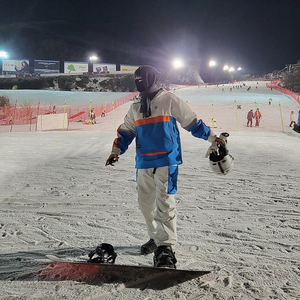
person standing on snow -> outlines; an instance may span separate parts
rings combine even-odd
[[[298,133],[300,133],[300,111],[299,109],[298,116],[298,124],[294,124],[293,130]]]
[[[90,112],[90,121],[92,124],[96,124],[96,115],[93,107]]]
[[[254,117],[253,110],[252,109],[248,112],[247,117],[247,127],[249,127],[249,123],[251,128],[252,126],[252,120]]]
[[[156,86],[160,78],[160,73],[153,67],[145,65],[138,68],[135,72],[135,83],[140,94],[138,101],[131,104],[123,123],[118,127],[117,136],[113,143],[112,151],[106,162],[106,165],[113,165],[126,150],[135,137],[136,144],[136,158],[138,197],[139,205],[145,219],[150,240],[141,247],[141,254],[147,254],[154,253],[154,267],[176,268],[177,261],[175,257],[174,248],[177,242],[177,215],[176,204],[174,195],[177,190],[178,165],[182,164],[181,145],[179,131],[177,127],[177,122],[194,136],[216,144],[225,143],[201,121],[197,119],[196,113],[192,112],[185,102],[172,93]]]
[[[259,108],[257,108],[255,113],[254,113],[256,121],[256,122],[255,126],[259,126],[260,120],[262,117],[261,112],[260,114]]]
[[[294,111],[291,111],[290,116],[290,123],[289,127],[292,127],[292,125],[296,124]]]

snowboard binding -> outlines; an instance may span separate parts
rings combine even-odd
[[[98,246],[97,246],[95,250],[91,251],[88,255],[89,259],[88,258],[88,262],[93,263],[101,263],[114,264],[116,259],[117,255],[114,250],[113,246],[111,244],[103,243]],[[94,255],[97,255],[95,258]]]

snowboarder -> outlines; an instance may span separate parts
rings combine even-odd
[[[141,247],[141,253],[146,255],[154,252],[154,267],[176,268],[176,260],[174,252],[174,248],[177,242],[177,213],[174,195],[177,190],[178,165],[182,164],[181,145],[177,122],[194,136],[216,144],[223,144],[222,139],[218,138],[215,133],[200,120],[198,120],[196,114],[190,110],[186,103],[175,95],[157,86],[161,74],[154,68],[146,65],[138,68],[135,72],[135,82],[139,95],[139,100],[131,104],[123,123],[117,130],[117,137],[113,143],[112,151],[105,164],[112,165],[119,160],[119,155],[123,154],[134,139],[136,140],[136,158],[138,197],[139,205],[145,219],[150,240]]]

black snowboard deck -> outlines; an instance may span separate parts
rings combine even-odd
[[[139,288],[143,289],[147,288],[158,289],[164,289],[199,277],[210,273],[210,271],[185,270],[164,268],[159,268],[144,266],[109,264],[104,264],[81,262],[57,261],[53,260],[37,272],[37,280],[62,281],[68,280],[82,282],[91,284],[112,283],[122,283],[129,288]]]

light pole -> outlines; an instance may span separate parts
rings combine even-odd
[[[89,57],[89,60],[91,65],[91,69],[90,69],[92,73],[93,71],[93,63],[97,61],[98,61],[99,58],[95,55],[93,55]]]

